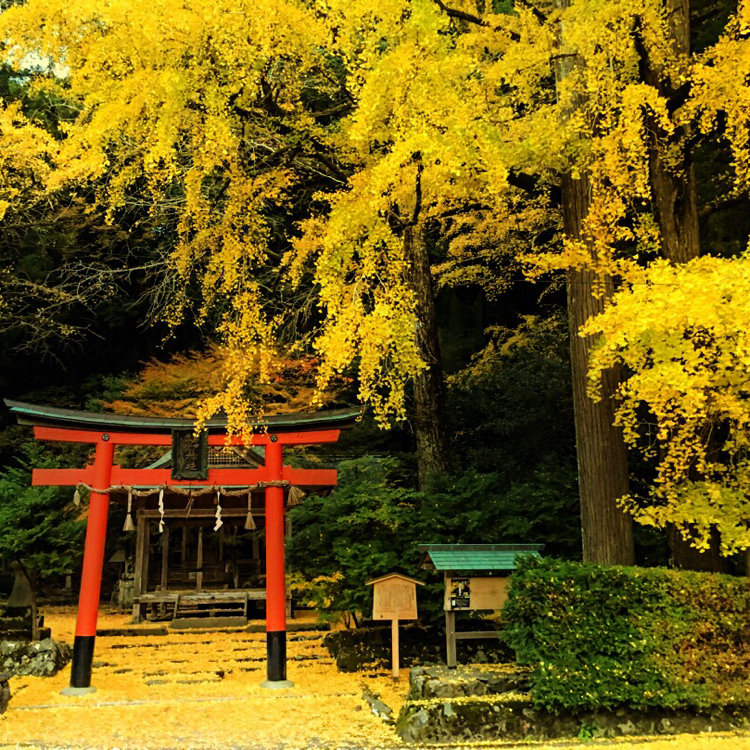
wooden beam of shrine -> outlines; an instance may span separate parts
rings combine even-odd
[[[341,430],[335,429],[330,430],[317,430],[290,432],[259,433],[249,436],[249,441],[238,435],[228,437],[221,434],[213,434],[208,437],[208,446],[241,445],[266,445],[270,442],[276,442],[283,445],[294,445],[338,442]]]
[[[191,487],[236,486],[240,487],[254,485],[268,480],[264,467],[250,469],[234,468],[209,468],[206,479],[190,480],[172,478],[170,469],[132,469],[113,467],[112,472],[112,485],[137,486],[164,486]]]
[[[34,434],[37,439],[64,442],[97,443],[102,442],[102,436],[106,434],[109,441],[116,445],[151,445],[172,446],[171,433],[122,433],[110,432],[105,429],[96,431],[40,426],[34,426]]]
[[[283,479],[289,481],[292,485],[301,486],[337,486],[337,469],[299,469],[285,466],[283,470]]]

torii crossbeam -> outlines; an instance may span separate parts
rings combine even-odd
[[[180,440],[190,439],[195,424],[190,419],[134,417],[74,411],[5,400],[6,404],[17,417],[20,424],[33,426],[36,439],[91,444],[95,446],[95,462],[82,468],[33,470],[32,481],[33,486],[86,484],[92,488],[87,524],[75,635],[70,685],[64,692],[73,695],[92,691],[91,678],[107,524],[110,488],[119,486],[158,487],[246,487],[275,483],[265,487],[266,517],[266,598],[267,674],[266,687],[288,687],[293,684],[286,679],[286,624],[284,494],[283,484],[313,487],[336,486],[337,471],[329,469],[297,469],[283,465],[283,446],[329,443],[339,440],[340,428],[351,425],[361,413],[357,408],[315,413],[272,416],[249,426],[247,437],[227,436],[227,420],[215,419],[207,421],[202,438],[188,450],[193,465],[173,463],[173,468],[126,469],[113,464],[115,446],[121,445],[144,445],[172,447],[175,452]],[[254,468],[209,468],[204,457],[208,446],[222,446],[227,444],[265,447],[265,465]]]

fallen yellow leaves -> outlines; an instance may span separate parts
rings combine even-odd
[[[59,695],[70,679],[67,667],[53,678],[15,677],[10,681],[14,695],[9,709],[0,719],[0,746],[128,748],[164,747],[321,748],[391,748],[404,747],[393,730],[371,712],[361,693],[367,686],[398,714],[408,690],[408,669],[395,682],[386,670],[369,670],[354,674],[338,672],[318,633],[288,633],[288,676],[296,685],[288,690],[264,690],[259,686],[265,675],[265,633],[193,631],[162,636],[97,636],[93,683],[98,691],[75,699]],[[704,735],[660,739],[634,738],[629,742],[585,744],[587,750],[636,747],[640,750],[744,750],[750,743],[748,736]],[[75,617],[72,609],[47,613],[47,621],[57,639],[72,640]],[[129,627],[126,615],[100,615],[99,628]],[[531,743],[522,743],[538,748],[576,747],[581,743]],[[510,742],[463,743],[460,747],[510,747]],[[154,627],[148,622],[139,629]]]

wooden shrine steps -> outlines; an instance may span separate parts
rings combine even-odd
[[[253,589],[209,590],[210,591],[182,590],[148,592],[135,598],[133,608],[133,622],[142,622],[148,609],[158,609],[158,619],[170,619],[202,617],[226,617],[230,616],[248,618],[248,610],[250,602],[266,600],[266,589]],[[290,610],[291,600],[287,599],[287,609]]]

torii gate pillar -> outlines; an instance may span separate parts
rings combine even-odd
[[[72,662],[70,686],[62,690],[63,695],[79,695],[96,691],[91,684],[92,669],[106,537],[109,501],[109,494],[92,490],[87,523]],[[93,474],[93,488],[109,489],[115,445],[109,439],[109,435],[104,433],[96,446]]]
[[[266,612],[267,656],[267,679],[260,686],[267,688],[281,688],[290,687],[294,684],[286,678],[286,615],[284,505],[283,489],[279,487],[267,487],[265,490],[266,500]],[[282,445],[277,442],[269,442],[266,447],[266,469],[270,479],[281,479],[283,466]]]

